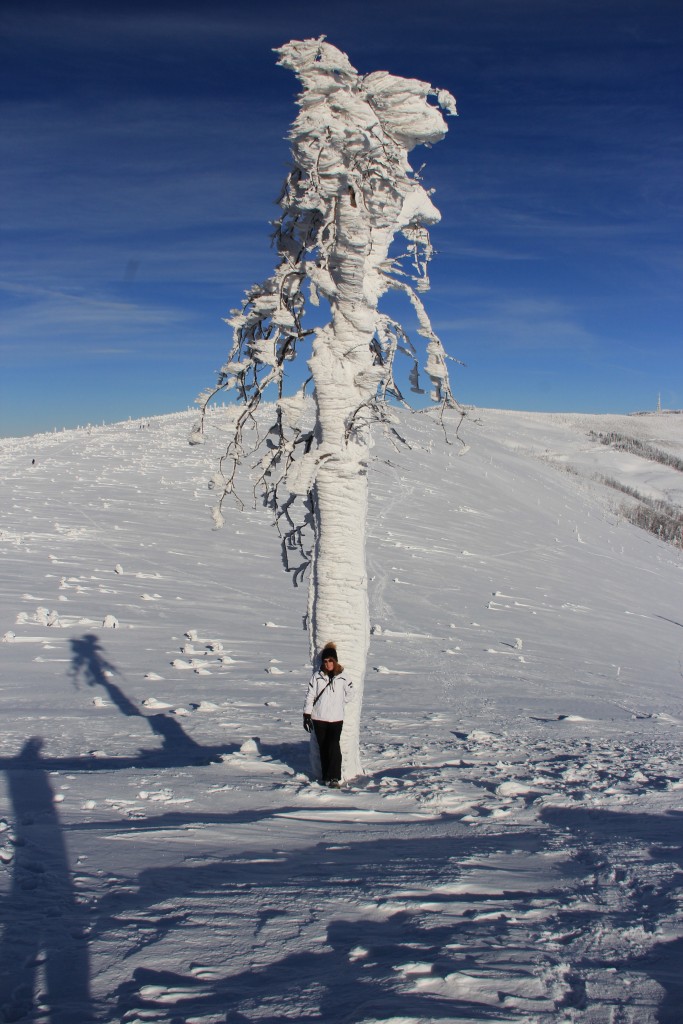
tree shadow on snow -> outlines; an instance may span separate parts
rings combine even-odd
[[[138,998],[140,991],[176,990],[175,1008],[187,1019],[220,1013],[228,1024],[257,1021],[261,1024],[290,1024],[293,1019],[323,1020],[328,1023],[396,1019],[458,1021],[490,1021],[499,1024],[519,1017],[477,1000],[445,994],[420,992],[408,985],[398,983],[397,968],[386,959],[369,965],[354,951],[369,945],[374,956],[388,957],[403,946],[406,960],[410,952],[405,947],[407,936],[415,943],[439,941],[434,931],[422,932],[409,914],[399,913],[385,920],[332,921],[326,931],[325,941],[314,948],[290,954],[263,967],[257,966],[230,974],[208,990],[205,982],[166,971],[138,968],[130,982],[120,988],[119,1011],[132,1004],[141,1015],[159,1010],[159,1001]],[[476,956],[463,955],[458,961],[432,956],[433,968],[452,972],[476,967]],[[443,940],[453,939],[444,929]]]
[[[260,744],[260,753],[287,766],[296,774],[304,775],[309,779],[315,777],[315,773],[311,771],[310,738],[305,739],[296,743],[268,743],[264,742]]]
[[[138,890],[102,902],[100,923],[104,932],[121,918],[121,899],[135,920],[145,907],[146,922],[162,931],[195,927],[203,915],[211,919],[215,945],[202,964],[190,963],[186,974],[158,969],[163,945],[137,966],[115,994],[120,1015],[159,1013],[170,999],[181,1018],[218,1014],[227,1022],[282,1024],[297,1015],[333,1022],[408,1017],[431,1020],[515,1021],[528,1012],[552,1015],[557,1012],[619,1005],[620,995],[603,998],[591,985],[596,978],[618,979],[626,971],[657,981],[665,995],[656,1012],[658,1024],[679,1024],[681,1003],[680,960],[683,940],[655,945],[646,956],[617,955],[600,961],[594,943],[571,945],[551,941],[555,935],[598,936],[607,921],[600,893],[590,906],[607,837],[651,836],[650,856],[680,858],[683,815],[634,815],[547,808],[545,828],[506,828],[494,834],[464,832],[455,820],[397,826],[395,834],[356,842],[358,831],[329,833],[326,840],[288,854],[274,847],[269,858],[262,847],[198,865],[144,870],[138,877]],[[609,915],[616,937],[632,928],[651,932],[662,913],[675,909],[672,874],[670,893],[661,894],[649,920],[646,896]],[[567,830],[583,833],[577,855],[557,862],[544,882],[534,883],[536,853],[542,858],[566,844]],[[506,886],[504,869],[499,888],[489,886],[500,868],[500,854],[528,855],[529,885],[517,874]],[[542,907],[550,939],[540,942],[536,907]],[[170,919],[178,905],[184,907],[185,920]],[[630,1005],[631,989],[623,988],[623,1007]],[[364,900],[375,907],[370,915],[359,910]],[[300,937],[308,926],[310,938],[302,950]],[[272,812],[273,823],[286,810]]]
[[[39,974],[45,976],[39,1002],[50,1006],[52,1023],[82,1024],[93,1019],[86,937],[89,923],[94,943],[114,934],[137,966],[121,967],[127,979],[98,1006],[102,1019],[168,1015],[172,1003],[172,1020],[217,1013],[223,1021],[286,1024],[295,1013],[331,1022],[402,1017],[435,1020],[518,1021],[518,992],[538,982],[538,970],[562,971],[566,992],[556,998],[555,1010],[583,1007],[582,973],[609,970],[638,972],[659,982],[666,995],[656,1014],[659,1024],[678,1024],[681,1001],[680,962],[683,940],[656,945],[646,957],[601,964],[587,951],[566,970],[569,949],[539,946],[536,924],[524,925],[530,905],[548,905],[552,931],[588,931],[603,920],[604,907],[576,911],[573,899],[562,905],[561,893],[592,886],[603,839],[649,837],[651,857],[683,861],[683,815],[637,815],[555,808],[544,810],[545,828],[505,828],[493,834],[465,831],[455,819],[397,825],[394,834],[358,840],[354,826],[342,826],[323,840],[288,853],[277,848],[278,825],[293,807],[200,816],[178,812],[113,825],[119,831],[224,827],[220,844],[233,852],[216,856],[215,845],[178,866],[150,867],[110,888],[87,910],[78,904],[59,819],[38,740],[30,740],[15,760],[5,759],[17,828],[12,888],[4,916],[2,1001],[6,1020],[20,1020],[38,1002]],[[478,889],[476,869],[502,854],[523,851],[530,857],[552,850],[571,831],[584,855],[565,864],[541,887]],[[164,939],[181,948],[185,929],[189,949],[197,928],[212,929],[204,964],[188,961],[186,974],[159,969],[165,953]],[[244,848],[238,826],[262,821],[274,847]],[[648,923],[637,906],[613,924],[624,929]],[[71,826],[74,837],[84,828],[113,829],[111,821]],[[375,907],[370,915],[360,909],[365,901]],[[302,950],[302,927],[311,936]]]
[[[350,823],[312,830],[317,840],[292,851],[277,848],[282,822],[302,807],[251,808],[226,814],[166,813],[148,819],[78,823],[68,828],[74,839],[87,828],[132,833],[176,830],[191,842],[193,829],[216,826],[220,842],[177,865],[145,868],[134,879],[110,880],[109,888],[88,909],[79,903],[48,771],[150,766],[150,756],[97,760],[42,758],[42,740],[34,737],[15,758],[3,758],[16,825],[11,842],[0,847],[13,853],[11,890],[5,904],[0,959],[0,1006],[7,1022],[36,1014],[38,1002],[49,1007],[51,1024],[80,1024],[117,1015],[172,1020],[217,1014],[228,1023],[286,1024],[294,1014],[330,1022],[407,1017],[434,1020],[519,1021],[518,993],[538,982],[539,971],[560,972],[562,984],[554,1009],[583,1009],[587,992],[581,975],[616,969],[654,978],[666,995],[657,1012],[658,1024],[678,1024],[683,997],[681,962],[683,939],[655,945],[646,956],[601,963],[586,946],[566,970],[570,948],[539,943],[537,922],[526,923],[530,905],[545,907],[551,932],[587,934],[602,926],[604,906],[560,897],[594,890],[602,848],[614,848],[614,840],[645,842],[649,857],[683,866],[683,814],[643,815],[576,808],[545,808],[532,828],[504,826],[493,833],[466,830],[456,818],[397,824],[389,834],[385,823],[378,838]],[[200,746],[166,715],[143,715],[112,680],[117,670],[107,662],[96,636],[73,641],[72,675],[104,689],[123,715],[145,718],[162,742],[163,766],[203,763],[214,749]],[[568,831],[580,853],[534,886],[514,876],[518,889],[475,884],[499,868],[486,862],[512,852],[533,858],[566,845]],[[113,933],[126,952],[120,964],[125,980],[94,1009],[90,990],[88,940],[106,942]],[[612,916],[615,929],[654,928],[663,914],[676,909],[673,872],[670,889],[647,894]],[[159,969],[169,939],[173,949],[191,946],[198,928],[207,931],[206,964],[188,962],[186,974]],[[269,753],[298,770],[307,753],[305,743],[270,746]],[[245,847],[240,826],[263,822],[262,842]],[[538,1012],[553,1014],[551,992]]]
[[[571,832],[589,852],[594,844],[598,853],[585,855],[586,869],[600,867],[600,849],[620,841],[629,846],[642,842],[649,862],[674,863],[683,869],[683,811],[671,811],[665,814],[623,813],[603,809],[555,807],[543,810],[542,821]],[[657,982],[666,994],[657,1011],[657,1024],[681,1024],[683,1017],[683,937],[655,944],[645,956],[626,958],[622,961],[592,965],[620,969],[640,973]],[[663,888],[661,882],[657,887],[633,894],[638,898],[639,913],[637,918],[630,914],[613,914],[616,923],[624,929],[639,925],[652,934],[664,915],[676,916],[680,911],[680,872],[672,872],[670,889]],[[610,863],[609,869],[620,872],[623,865]]]
[[[173,926],[193,928],[202,912],[211,915],[214,949],[206,951],[209,963],[190,963],[187,975],[158,968],[159,951],[150,954],[150,966],[138,966],[116,992],[118,1015],[155,1016],[171,999],[179,1020],[220,1016],[224,1021],[284,1024],[294,1019],[317,1019],[334,1022],[400,1017],[449,1021],[512,1021],[519,1016],[504,1009],[509,962],[491,962],[490,952],[504,947],[509,926],[503,915],[468,921],[466,937],[460,934],[461,923],[419,912],[420,902],[431,895],[414,893],[415,907],[383,912],[381,898],[373,915],[331,916],[323,937],[314,925],[309,946],[301,949],[300,933],[313,917],[324,922],[326,901],[338,912],[341,904],[357,907],[359,891],[370,901],[383,891],[390,902],[394,888],[435,885],[459,874],[458,857],[493,854],[509,848],[508,836],[454,835],[440,822],[438,835],[425,837],[423,823],[408,828],[408,835],[345,844],[322,842],[280,857],[264,858],[263,848],[193,867],[149,869],[140,873],[138,894],[129,892],[100,906],[99,925],[106,933],[109,913],[119,924],[129,902],[132,917],[148,905],[147,925],[158,915],[159,936],[166,927],[165,915],[181,904],[188,919]],[[481,972],[494,979],[491,1003],[479,999],[474,982],[471,992],[450,990],[446,977]],[[433,983],[431,992],[410,977],[411,965],[419,959]],[[515,845],[537,850],[540,841],[537,831],[515,835]],[[229,937],[233,927],[244,944],[231,952]],[[465,891],[449,898],[467,905],[472,896]],[[396,898],[411,902],[409,891]],[[515,900],[515,894],[505,893],[505,901]],[[291,936],[295,950],[286,949]]]

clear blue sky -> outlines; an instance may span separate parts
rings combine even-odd
[[[431,82],[456,94],[460,114],[439,146],[412,154],[444,217],[432,236],[437,250],[427,306],[449,352],[468,365],[453,372],[456,395],[469,405],[546,410],[632,411],[656,406],[658,392],[665,407],[683,408],[682,282],[683,100],[683,5],[677,0],[300,0],[296,3],[116,2],[4,0],[0,17],[1,250],[0,255],[1,435],[13,434],[183,410],[214,377],[230,343],[222,317],[238,304],[247,287],[270,272],[269,223],[289,155],[284,137],[295,112],[296,79],[276,65],[272,48],[288,40],[326,34],[362,73],[382,69]]]

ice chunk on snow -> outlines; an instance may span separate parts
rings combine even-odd
[[[240,748],[240,753],[245,754],[260,754],[260,737],[253,737],[243,742]]]
[[[510,797],[525,796],[533,791],[530,787],[515,781],[508,781],[499,785],[496,790],[497,794],[502,797]]]
[[[467,735],[468,740],[483,743],[492,743],[496,738],[491,734],[483,730],[476,729]]]
[[[194,710],[200,712],[211,713],[220,710],[218,705],[210,701],[200,701],[199,705],[194,706]]]

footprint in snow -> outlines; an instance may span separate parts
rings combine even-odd
[[[168,988],[157,985],[144,985],[139,990],[139,994],[143,1000],[152,1000],[159,1003],[166,1004],[173,1004],[189,999],[196,994],[195,990],[190,988]]]
[[[206,981],[210,981],[218,979],[222,977],[221,972],[213,968],[197,964],[193,964],[190,968],[190,973],[199,980]]]
[[[152,791],[142,790],[138,791],[138,798],[142,800],[148,800],[154,802],[169,802],[173,800],[173,792],[169,789],[161,789]]]
[[[533,795],[538,795],[538,791],[523,783],[513,780],[509,780],[498,785],[496,789],[496,793],[499,797],[506,798],[527,797]]]

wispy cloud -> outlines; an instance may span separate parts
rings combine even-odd
[[[504,297],[492,289],[488,294],[484,291],[462,303],[468,311],[459,316],[444,315],[440,306],[433,318],[435,327],[453,353],[459,357],[458,346],[464,344],[471,351],[483,345],[488,353],[506,350],[531,353],[541,350],[573,350],[577,352],[587,352],[599,345],[595,334],[580,322],[574,309],[561,303],[535,297]],[[454,296],[454,305],[460,305]]]
[[[187,328],[190,316],[169,307],[143,305],[127,301],[117,301],[108,296],[85,296],[55,289],[16,285],[9,282],[0,282],[0,290],[5,298],[3,316],[0,322],[0,338],[5,359],[9,364],[14,356],[25,359],[27,344],[36,358],[48,354],[54,357],[57,351],[62,357],[107,355],[136,356],[157,347],[162,334],[172,344],[182,330]]]
[[[0,181],[2,185],[5,229],[13,231],[39,230],[119,233],[180,229],[224,222],[241,223],[270,210],[269,201],[277,196],[287,157],[286,143],[279,141],[275,119],[263,118],[260,135],[252,139],[249,124],[250,110],[232,110],[224,103],[202,106],[199,112],[195,104],[149,101],[99,106],[97,110],[74,111],[56,103],[17,105],[5,109],[1,146],[4,157]]]

